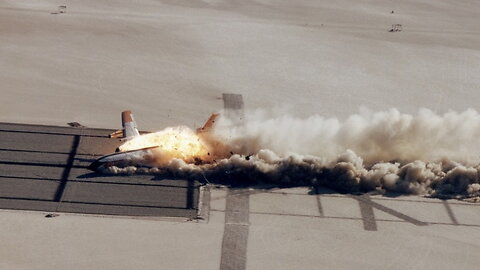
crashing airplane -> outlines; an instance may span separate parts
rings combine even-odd
[[[114,166],[123,168],[128,166],[153,167],[158,165],[161,158],[167,159],[176,158],[180,158],[184,160],[188,163],[203,163],[213,159],[205,142],[200,141],[209,141],[211,145],[213,141],[209,139],[208,133],[212,128],[218,116],[217,113],[212,114],[203,127],[199,128],[194,132],[188,129],[166,131],[141,135],[133,118],[131,111],[124,111],[122,114],[122,129],[114,132],[110,134],[110,138],[118,138],[126,142],[117,149],[115,153],[103,156],[91,163],[88,168],[94,171],[100,171],[106,168]]]

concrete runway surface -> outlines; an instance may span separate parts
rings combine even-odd
[[[148,176],[102,176],[91,173],[85,168],[91,160],[116,148],[119,141],[106,138],[107,130],[1,123],[0,128],[0,208],[8,210],[0,210],[0,239],[5,245],[0,250],[0,269],[80,269],[101,267],[107,269],[130,269],[135,266],[144,269],[308,269],[321,267],[332,269],[475,269],[480,262],[478,236],[480,232],[479,205],[455,200],[445,201],[414,196],[388,197],[377,195],[343,195],[327,189],[292,188],[288,189],[257,189],[253,188],[231,189],[215,186],[205,186],[200,199],[199,184],[181,180],[161,180]],[[152,218],[132,219],[126,216],[165,216],[182,218],[166,220]],[[61,214],[53,219],[44,218],[45,213],[64,212],[98,215]],[[202,220],[195,220],[200,200]]]
[[[197,211],[199,184],[183,180],[151,179],[154,177],[137,175],[133,177],[99,175],[90,171],[86,168],[92,161],[102,155],[110,153],[120,144],[119,140],[106,138],[111,130],[46,126],[0,123],[0,208],[9,209],[34,210],[53,212],[66,212],[133,216],[154,216],[195,217]]]
[[[317,114],[342,119],[356,113],[364,106],[376,112],[395,108],[410,114],[427,107],[438,113],[478,108],[480,77],[480,30],[478,20],[480,6],[476,0],[372,1],[273,1],[99,0],[0,0],[0,69],[1,92],[0,122],[61,125],[67,121],[77,121],[89,127],[116,128],[119,112],[127,107],[134,112],[140,127],[150,130],[175,125],[198,126],[229,97],[224,107],[239,108],[240,101],[234,96],[223,96],[224,91],[242,94],[249,111],[283,108],[295,116],[306,117]],[[284,189],[232,189],[210,186],[198,188],[198,183],[155,179],[151,176],[112,177],[93,175],[84,168],[91,160],[116,148],[116,141],[104,138],[110,131],[98,129],[24,125],[1,123],[0,131],[0,269],[266,269],[433,269],[477,269],[480,264],[480,205],[456,200],[445,201],[417,196],[346,195],[323,189],[296,188]],[[403,24],[403,32],[387,32],[392,24]],[[63,212],[55,218],[45,218],[45,213]],[[67,13],[58,14],[60,5],[67,5]],[[195,220],[199,201],[202,220]]]

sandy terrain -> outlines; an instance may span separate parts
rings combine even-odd
[[[316,114],[341,117],[356,113],[362,105],[376,111],[394,107],[411,114],[424,106],[442,114],[451,109],[462,111],[480,106],[480,26],[478,18],[480,3],[476,0],[342,0],[338,1],[288,0],[229,1],[155,0],[0,0],[0,121],[62,125],[75,120],[89,127],[117,128],[120,124],[120,112],[125,109],[133,110],[140,129],[155,130],[172,125],[200,126],[207,117],[222,106],[221,93],[230,92],[243,94],[247,110],[286,106],[294,115],[305,116]],[[240,256],[247,269],[307,269],[320,266],[338,269],[475,269],[479,263],[479,232],[478,205],[456,202],[449,206],[443,201],[415,196],[390,199],[377,195],[373,201],[395,210],[397,217],[387,213],[350,197],[336,194],[322,194],[321,201],[304,189],[276,194],[253,193],[243,210],[249,212],[249,220],[237,226],[249,225],[248,246]],[[47,220],[41,212],[0,210],[0,269],[80,269],[100,267],[107,269],[217,269],[222,259],[222,239],[227,227],[226,190],[214,189],[212,193],[210,220],[202,223],[99,217],[65,214]],[[403,32],[388,32],[392,24],[402,24]],[[67,14],[52,14],[63,4],[67,4]],[[428,224],[419,225],[397,213],[405,214]]]
[[[91,127],[118,127],[120,110],[133,109],[140,127],[154,130],[170,125],[183,124],[199,126],[210,113],[221,108],[221,92],[243,93],[247,109],[286,106],[300,116],[318,114],[341,117],[356,112],[361,105],[377,111],[394,106],[405,112],[416,112],[419,107],[427,107],[442,113],[449,109],[461,110],[478,106],[480,78],[480,27],[477,16],[480,6],[476,0],[368,1],[269,1],[110,1],[106,0],[68,1],[67,14],[52,15],[64,1],[16,1],[1,0],[0,5],[0,74],[2,105],[0,109],[0,121],[6,121],[63,125],[67,122],[76,121]],[[389,28],[396,23],[402,24],[403,32],[389,33]]]
[[[480,223],[477,205],[460,202],[451,202],[449,207],[454,214],[450,216],[441,200],[420,198],[413,196],[394,199],[372,196],[373,201],[400,213],[427,223],[422,226],[416,225],[378,209],[373,209],[375,229],[366,230],[358,202],[354,199],[341,195],[321,195],[317,204],[316,196],[308,195],[308,189],[288,189],[269,193],[250,191],[248,249],[233,255],[246,256],[246,269],[424,269],[446,270],[451,268],[470,270],[477,269],[480,262],[478,238]],[[0,240],[4,243],[0,247],[0,269],[188,269],[219,269],[220,258],[224,251],[222,244],[226,205],[225,190],[213,189],[209,222],[187,222],[180,220],[165,221],[62,214],[55,218],[48,219],[40,212],[0,211]]]

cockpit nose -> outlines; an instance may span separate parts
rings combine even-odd
[[[91,163],[88,167],[88,169],[93,171],[97,171],[102,164],[103,166],[103,163],[98,161],[99,160],[95,160],[95,161]]]

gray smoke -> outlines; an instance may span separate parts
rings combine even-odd
[[[287,115],[272,117],[263,112],[248,114],[243,124],[239,125],[229,119],[223,118],[218,121],[214,134],[221,139],[223,145],[236,154],[217,160],[213,163],[200,165],[189,164],[175,158],[162,168],[142,169],[131,167],[121,169],[114,167],[108,169],[110,173],[145,173],[209,181],[219,183],[252,185],[260,183],[270,183],[280,185],[325,186],[341,192],[365,192],[374,191],[407,194],[418,194],[446,198],[468,198],[480,196],[479,171],[480,156],[477,152],[480,147],[480,115],[474,109],[459,113],[451,111],[439,116],[428,109],[421,109],[417,115],[401,114],[398,110],[392,109],[387,111],[374,113],[364,110],[359,114],[350,116],[344,121],[334,118],[325,118],[318,115],[303,119]]]
[[[417,115],[403,114],[396,109],[392,109],[382,112],[372,112],[365,109],[358,114],[352,115],[343,121],[336,118],[327,118],[317,115],[302,119],[286,114],[275,117],[270,116],[264,111],[258,111],[246,115],[246,122],[242,125],[231,125],[229,119],[221,118],[216,128],[216,134],[238,152],[244,154],[255,153],[262,149],[269,149],[281,156],[286,156],[292,153],[317,156],[332,161],[347,150],[351,150],[363,158],[366,164],[372,164],[384,161],[412,161],[416,160],[435,161],[446,158],[467,164],[478,164],[480,160],[480,116],[477,111],[470,109],[460,113],[452,111],[439,115],[427,109],[421,109]]]
[[[324,159],[312,156],[291,155],[287,157],[279,157],[270,150],[260,150],[256,155],[246,156],[236,154],[212,164],[196,165],[186,163],[182,160],[174,159],[166,167],[149,169],[132,167],[123,168],[109,167],[108,173],[135,174],[133,173],[152,174],[167,177],[177,177],[230,185],[253,185],[264,183],[293,186],[325,186],[345,193],[374,191],[426,195],[444,198],[468,198],[480,196],[479,172],[480,166],[474,167],[468,167],[448,161],[434,163],[417,160],[406,164],[385,162],[377,163],[370,167],[365,166],[362,159],[352,151],[348,151],[341,155],[334,161],[326,163]]]

